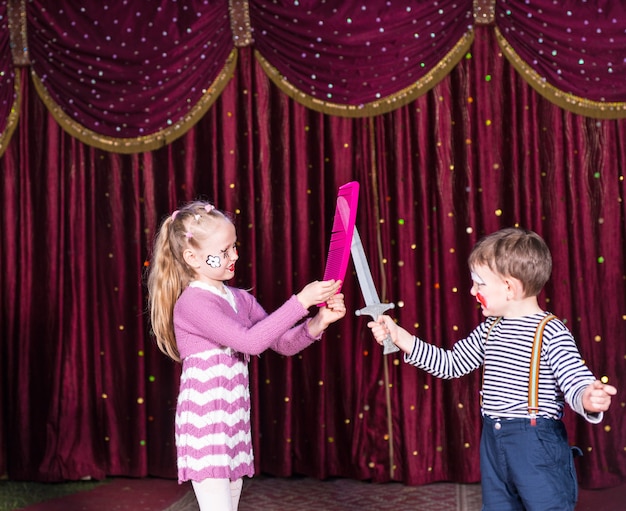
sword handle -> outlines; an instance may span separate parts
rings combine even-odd
[[[355,316],[369,315],[374,321],[387,310],[395,308],[395,303],[379,303],[377,304],[371,304],[359,310],[355,311]],[[383,354],[385,355],[399,351],[399,349],[393,342],[390,336],[387,336],[383,342]]]

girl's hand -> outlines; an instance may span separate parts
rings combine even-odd
[[[305,309],[307,309],[314,305],[326,302],[337,293],[341,285],[341,281],[337,280],[330,280],[326,281],[315,281],[306,285],[296,296]]]
[[[310,334],[314,337],[318,336],[332,323],[342,318],[346,315],[346,309],[344,301],[344,295],[340,293],[335,294],[326,301],[326,305],[320,308],[316,316],[310,321],[308,326]]]

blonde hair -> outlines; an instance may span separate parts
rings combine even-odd
[[[539,235],[532,231],[519,228],[506,228],[495,232],[481,239],[474,247],[469,257],[468,262],[470,269],[478,265],[486,265],[492,271],[502,276],[516,278],[523,284],[525,296],[535,296],[539,294],[549,279],[552,271],[552,259],[550,251],[546,243]]]
[[[219,227],[218,223],[226,221],[232,223],[232,219],[225,213],[216,209],[210,202],[194,201],[179,209],[163,220],[155,240],[147,279],[148,297],[148,306],[152,327],[158,348],[175,361],[181,361],[174,333],[173,316],[174,305],[183,291],[196,276],[195,271],[184,261],[183,252],[189,248],[197,249],[204,240]]]

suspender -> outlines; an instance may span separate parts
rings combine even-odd
[[[537,414],[539,410],[538,402],[539,384],[539,376],[541,356],[541,351],[543,335],[544,330],[547,323],[557,316],[550,314],[543,318],[537,327],[535,332],[531,356],[529,372],[528,399],[528,409],[531,425],[535,427]],[[501,321],[502,317],[498,317],[490,326],[485,337],[485,345],[493,328]],[[485,363],[483,363],[483,386],[484,384],[484,379]],[[480,402],[482,408],[482,391]]]
[[[543,318],[536,329],[535,334],[532,351],[529,375],[528,398],[528,409],[532,427],[536,425],[536,417],[539,410],[538,402],[539,382],[539,375],[541,352],[543,333],[545,326],[548,322],[557,316],[550,314]]]

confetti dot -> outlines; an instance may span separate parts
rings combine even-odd
[[[602,256],[600,256],[597,258],[597,262],[600,264],[604,263],[605,261],[604,257]]]

